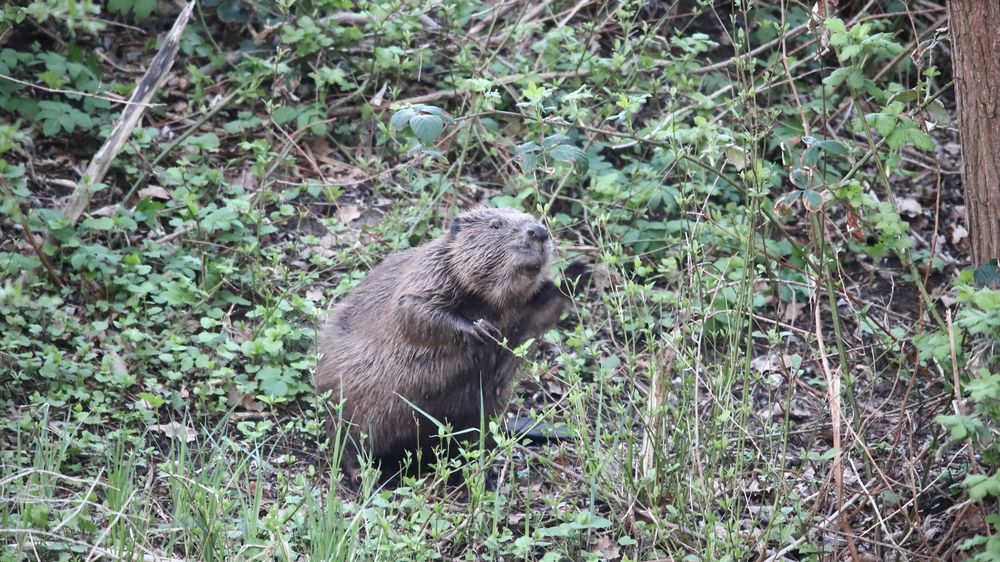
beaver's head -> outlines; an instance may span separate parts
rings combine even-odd
[[[497,307],[528,300],[541,283],[548,278],[547,268],[551,254],[551,240],[547,229],[530,215],[509,209],[495,208],[478,208],[463,213],[455,219],[448,234],[450,270],[464,290],[482,297]]]

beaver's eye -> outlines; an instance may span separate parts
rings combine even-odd
[[[497,230],[501,229],[502,225],[503,224],[499,221],[494,221],[491,225],[492,228]]]

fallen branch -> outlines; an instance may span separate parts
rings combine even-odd
[[[71,224],[75,224],[90,203],[93,187],[103,180],[112,162],[124,145],[141,118],[149,102],[165,80],[179,48],[179,39],[191,16],[195,4],[193,0],[181,11],[167,35],[159,52],[155,55],[143,77],[138,81],[131,97],[118,122],[107,139],[92,159],[76,187],[63,208],[63,212]]]

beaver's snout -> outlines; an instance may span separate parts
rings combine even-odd
[[[529,239],[539,242],[545,242],[549,237],[549,231],[543,226],[536,223],[531,223],[525,226],[525,232]]]

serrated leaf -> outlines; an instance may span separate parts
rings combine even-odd
[[[931,136],[914,127],[914,128],[907,128],[907,136],[909,140],[917,149],[928,152],[933,151],[935,147],[934,141]]]
[[[557,161],[567,162],[571,162],[578,173],[585,173],[589,167],[589,161],[583,151],[575,146],[563,144],[555,147],[547,153]]]
[[[974,500],[979,500],[984,498],[988,495],[996,497],[1000,495],[1000,479],[995,475],[969,474],[964,481],[963,485],[968,488],[970,498]]]
[[[824,26],[833,34],[846,34],[846,27],[842,20],[838,18],[829,18],[824,21]]]
[[[422,144],[427,145],[433,144],[440,136],[443,130],[443,122],[440,117],[433,115],[421,115],[417,114],[412,116],[409,120],[409,124],[412,130]]]
[[[866,116],[870,124],[875,128],[878,133],[884,137],[887,137],[893,130],[896,126],[897,122],[897,118],[895,116],[880,114],[882,113],[873,113]]]
[[[405,108],[396,112],[390,119],[390,125],[394,130],[399,131],[405,129],[408,125],[411,117],[412,117],[417,113],[411,108]]]
[[[563,144],[567,144],[570,142],[570,138],[568,136],[560,134],[554,134],[544,138],[542,142],[542,146],[544,150],[549,150],[558,145]]]
[[[526,154],[538,152],[540,149],[539,145],[533,142],[528,142],[517,146],[515,151],[519,154]]]
[[[850,76],[852,72],[854,72],[852,67],[843,67],[835,70],[827,77],[823,81],[827,86],[836,87],[843,83]]]
[[[907,140],[908,136],[904,127],[898,127],[890,131],[886,137],[886,139],[888,146],[893,149],[898,149],[907,144]]]
[[[567,162],[575,162],[578,158],[583,157],[583,151],[576,147],[571,145],[561,144],[551,149],[548,153],[551,157],[558,161]]]
[[[851,59],[860,54],[861,50],[861,45],[848,45],[843,47],[838,54],[838,59],[841,61],[846,61]]]

